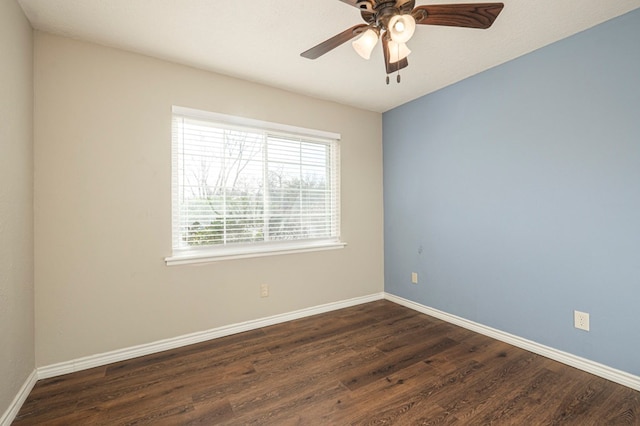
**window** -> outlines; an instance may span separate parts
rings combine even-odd
[[[340,240],[339,201],[339,135],[331,133],[211,113],[174,106],[172,124],[172,214],[173,256],[166,259],[167,264],[175,264],[344,247]]]

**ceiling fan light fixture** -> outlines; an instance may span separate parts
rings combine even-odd
[[[414,33],[415,32],[416,24],[415,18],[410,14],[398,14],[391,17],[388,24],[388,29],[392,40],[397,43],[405,43],[410,40]]]
[[[363,58],[367,60],[370,59],[371,54],[378,41],[379,36],[377,32],[371,28],[368,28],[359,38],[352,42],[352,45],[355,51]]]
[[[504,3],[458,3],[415,6],[416,0],[340,0],[343,2],[358,8],[364,22],[343,31],[300,54],[303,58],[316,59],[348,41],[352,42],[354,50],[365,59],[369,59],[378,39],[382,40],[385,68],[387,75],[398,72],[398,83],[400,79],[399,71],[409,66],[406,57],[411,53],[406,44],[412,37],[416,29],[416,25],[436,25],[484,29],[490,28],[504,7]]]
[[[397,62],[401,60],[406,58],[411,52],[411,51],[405,43],[397,43],[393,40],[389,40],[388,42],[389,56],[392,62]]]

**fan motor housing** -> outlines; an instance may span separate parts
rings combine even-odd
[[[384,31],[388,28],[388,23],[392,16],[403,13],[410,13],[415,4],[415,0],[404,1],[402,0],[382,0],[378,1],[372,0],[359,0],[357,3],[361,10],[361,15],[364,21],[377,27]]]

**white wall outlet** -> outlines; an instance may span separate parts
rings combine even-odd
[[[576,311],[574,309],[574,327],[580,329],[587,331],[589,331],[590,327],[589,320],[589,314],[584,312]]]
[[[264,284],[263,282],[260,287],[260,295],[263,299],[264,298],[269,296],[269,288],[268,284]]]
[[[418,282],[418,273],[416,272],[412,272],[411,275],[411,281],[413,284],[417,284]]]

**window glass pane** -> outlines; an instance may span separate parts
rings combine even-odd
[[[258,243],[273,241],[327,238],[339,238],[336,142],[308,140],[298,136],[271,135],[266,132],[234,125],[227,125],[174,114],[173,127],[173,197],[174,249]]]

